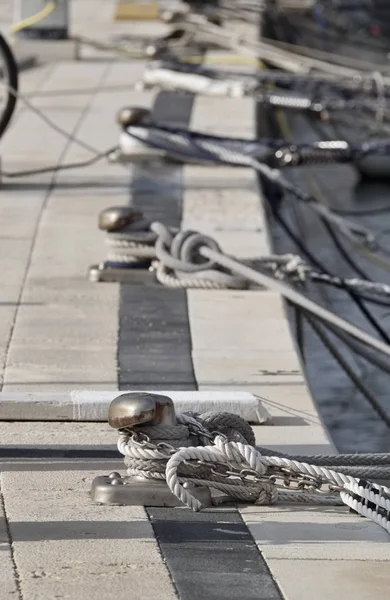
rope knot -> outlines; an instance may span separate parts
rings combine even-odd
[[[157,234],[156,251],[157,258],[173,270],[178,270],[189,273],[196,273],[200,271],[205,271],[218,268],[215,262],[203,258],[199,251],[201,247],[206,246],[216,251],[221,252],[221,250],[217,243],[210,237],[191,230],[175,232],[171,232],[167,227],[163,226],[159,223],[152,223],[151,230]]]
[[[278,490],[275,484],[271,482],[264,481],[262,484],[262,488],[259,492],[258,496],[254,503],[256,505],[268,505],[273,504],[277,501],[278,497]]]
[[[285,262],[279,266],[275,270],[275,277],[282,280],[287,277],[292,277],[297,280],[301,281],[305,281],[308,270],[307,266],[299,255],[288,254],[283,257]]]
[[[247,287],[247,282],[241,278],[234,275],[217,265],[214,261],[206,259],[200,253],[201,247],[207,247],[217,252],[221,252],[220,247],[214,239],[208,236],[192,230],[182,231],[173,230],[160,223],[152,223],[150,228],[157,236],[155,251],[158,262],[156,273],[158,280],[165,285],[172,287],[224,289],[228,288],[243,289]]]
[[[283,455],[272,456],[272,452],[264,448],[256,447],[252,428],[240,417],[230,413],[211,412],[203,414],[191,413],[175,414],[172,398],[162,395],[143,392],[129,393],[114,398],[109,407],[109,424],[119,431],[118,449],[124,455],[129,475],[143,478],[165,481],[173,494],[184,504],[198,512],[203,506],[191,491],[195,487],[207,487],[213,490],[212,501],[215,505],[231,500],[258,505],[271,505],[277,500],[293,502],[312,502],[338,505],[342,502],[360,514],[373,520],[390,532],[390,489],[362,478],[367,473],[381,479],[383,471],[374,464],[387,464],[389,455],[372,455],[364,456],[371,466],[360,465],[355,467],[356,463],[362,460],[362,455],[298,457],[290,457]],[[357,467],[359,471],[359,480],[354,476]],[[306,462],[309,457],[314,464]],[[333,470],[338,466],[341,471]]]

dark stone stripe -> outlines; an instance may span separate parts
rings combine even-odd
[[[160,547],[163,558],[170,572],[174,584],[181,600],[281,600],[282,596],[265,562],[247,528],[237,511],[225,511],[220,509],[214,512],[205,512],[195,513],[186,509],[165,509],[148,507],[147,511]]]
[[[280,600],[281,595],[249,531],[237,511],[226,511],[194,513],[184,509],[148,508],[148,514],[153,526],[161,551],[181,600]],[[140,285],[122,284],[120,294],[120,322],[118,360],[120,389],[169,389],[190,390],[196,388],[191,355],[191,342],[188,318],[186,291],[169,290],[152,284]],[[182,215],[182,168],[177,165],[160,169],[134,170],[131,202],[134,207],[142,210],[147,217],[161,220],[174,226],[180,226]],[[156,120],[179,126],[188,126],[193,101],[191,96],[163,92],[158,95],[152,114]]]
[[[63,459],[61,458],[112,460],[117,460],[121,461],[123,457],[115,446],[72,446],[72,448],[61,446],[29,446],[8,446],[0,447],[0,459]]]
[[[119,389],[149,389],[196,390],[196,384],[191,355],[191,339],[188,319],[187,298],[185,290],[173,290],[154,285],[151,281],[145,285],[122,284],[120,290],[119,334],[118,353],[119,379]],[[179,164],[162,168],[134,169],[131,190],[131,205],[140,210],[150,219],[159,220],[173,226],[180,226],[182,215],[182,168]],[[162,92],[157,95],[153,109],[153,118],[157,121],[179,126],[188,126],[193,104],[193,96],[167,92]]]

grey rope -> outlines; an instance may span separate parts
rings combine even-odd
[[[186,162],[193,162],[197,164],[226,164],[245,167],[252,167],[268,180],[273,182],[298,200],[304,202],[322,218],[336,227],[346,237],[353,243],[369,248],[374,247],[375,237],[368,229],[350,220],[335,213],[327,207],[314,201],[312,196],[303,191],[284,177],[279,169],[272,168],[258,159],[260,155],[263,161],[269,149],[266,142],[262,143],[255,141],[230,138],[219,138],[185,130],[171,129],[154,124],[150,126],[130,126],[125,130],[128,135],[144,145],[165,152],[167,156]],[[332,144],[341,145],[338,150],[349,153],[349,146],[344,142],[332,142]]]
[[[350,379],[357,389],[366,399],[377,414],[388,427],[390,427],[390,416],[373,394],[363,382],[361,378],[357,375],[344,358],[342,354],[323,329],[316,321],[307,315],[305,315],[306,319],[311,327],[334,358]]]
[[[115,248],[113,255],[129,262],[147,257],[151,259],[157,258],[158,262],[155,268],[160,282],[166,283],[172,287],[202,287],[212,289],[228,288],[243,289],[248,288],[248,282],[279,292],[288,300],[329,325],[346,333],[353,338],[390,357],[390,347],[344,319],[317,304],[281,280],[285,275],[293,273],[300,279],[304,278],[307,269],[299,258],[290,256],[280,257],[271,256],[259,260],[265,266],[269,266],[275,274],[274,278],[223,254],[217,243],[211,238],[193,231],[178,232],[170,229],[161,223],[151,223],[148,231],[128,231],[106,235],[111,247]],[[372,284],[358,280],[356,286],[387,295],[389,290],[385,284]],[[117,244],[121,245],[118,253]],[[155,240],[154,251],[152,244]],[[319,275],[311,271],[314,276]]]
[[[390,522],[382,510],[390,510],[390,490],[372,483],[367,484],[364,477],[384,478],[389,476],[390,464],[390,455],[359,455],[288,457],[264,448],[254,446],[254,435],[249,425],[237,415],[213,412],[200,415],[191,413],[176,415],[176,425],[139,425],[127,430],[120,430],[118,448],[124,456],[129,475],[155,479],[165,480],[173,493],[185,504],[195,510],[201,509],[202,505],[183,484],[187,482],[197,486],[206,486],[214,490],[213,496],[214,504],[229,501],[250,502],[256,504],[271,504],[275,502],[299,502],[336,505],[344,503],[373,520],[390,532]]]
[[[267,275],[257,272],[234,259],[215,251],[215,250],[204,246],[199,249],[199,254],[209,260],[213,260],[218,264],[242,277],[280,293],[287,299],[294,304],[299,306],[321,320],[332,325],[337,327],[350,335],[354,338],[365,343],[390,357],[390,347],[352,324],[317,304],[304,296],[283,282],[273,279]]]

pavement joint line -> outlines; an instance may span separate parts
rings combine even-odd
[[[14,581],[18,596],[18,600],[24,600],[21,584],[20,576],[15,557],[13,540],[9,521],[7,513],[5,500],[1,484],[1,472],[0,475],[0,509],[4,515],[5,526],[8,540],[10,556],[13,571],[14,575]]]
[[[56,65],[54,62],[46,64],[44,71],[34,87],[34,91],[30,91],[25,94],[21,91],[21,95],[29,98],[30,94],[34,94],[35,91],[40,89],[43,84],[47,83],[50,79],[55,70]],[[14,128],[21,115],[29,110],[24,104],[22,106],[19,102],[10,124],[10,128]],[[40,66],[39,64],[35,66]],[[1,170],[0,175],[1,177]]]
[[[262,551],[260,547],[259,547],[253,534],[251,529],[249,528],[242,515],[238,507],[237,510],[240,519],[243,524],[248,530],[250,536],[253,541],[253,542],[257,547],[258,551],[264,562],[265,567],[267,572],[268,572],[270,578],[274,583],[275,586],[279,591],[281,598],[283,598],[282,592],[278,583],[268,563],[268,562],[264,556]]]
[[[150,514],[146,506],[144,506],[146,515],[155,535],[158,551],[160,555],[162,562],[166,565],[169,579],[170,579],[172,586],[177,597],[180,600],[180,594],[177,588],[176,583],[170,568],[167,565],[162,546],[161,541],[156,534],[152,519]]]

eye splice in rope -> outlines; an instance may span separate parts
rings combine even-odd
[[[378,98],[378,86],[375,73],[363,72],[358,76],[342,79],[325,73],[304,75],[287,73],[279,71],[259,71],[251,72],[239,70],[231,70],[227,71],[206,65],[194,64],[169,60],[155,60],[146,65],[143,77],[138,84],[152,85],[184,85],[198,79],[192,76],[205,79],[210,86],[215,82],[227,84],[239,84],[248,93],[270,85],[286,90],[291,90],[302,93],[323,95],[336,94],[343,98],[360,97]],[[383,81],[383,93],[387,99],[390,95],[390,89]]]
[[[390,154],[390,140],[353,146],[344,141],[329,141],[310,144],[298,144],[286,146],[286,142],[282,140],[264,139],[255,140],[221,137],[153,123],[149,126],[143,125],[131,126],[124,129],[119,144],[123,155],[127,155],[130,161],[153,162],[158,154],[160,160],[172,160],[192,164],[246,167],[255,169],[266,179],[276,185],[281,192],[289,194],[293,198],[306,203],[310,208],[320,214],[322,218],[332,224],[353,243],[375,252],[380,249],[374,237],[368,229],[339,216],[326,206],[319,204],[313,196],[307,193],[283,177],[279,169],[269,166],[276,164],[290,165],[314,164],[320,160],[322,163],[347,162],[367,157],[373,154],[386,155]]]
[[[267,505],[277,501],[340,505],[345,504],[379,524],[390,533],[390,489],[359,479],[348,474],[349,467],[338,466],[335,471],[329,461],[350,463],[351,455],[330,457],[297,457],[273,456],[269,450],[255,446],[255,438],[251,427],[239,416],[229,413],[175,413],[173,402],[169,397],[152,393],[126,393],[115,398],[109,407],[108,423],[119,432],[118,449],[124,457],[128,475],[123,477],[117,472],[95,478],[92,485],[93,500],[103,504],[125,504],[157,506],[175,506],[184,504],[196,512],[206,507],[228,502],[240,502]],[[365,473],[376,464],[390,464],[390,455],[371,455],[371,467],[366,467],[367,456],[362,456],[362,464],[355,467]],[[360,455],[355,455],[354,464],[358,463]]]
[[[89,268],[89,277],[91,281],[105,281],[152,282],[154,272],[158,282],[170,288],[223,289],[246,289],[248,285],[247,281],[228,272],[214,263],[197,257],[193,260],[193,246],[208,245],[215,250],[219,250],[218,244],[210,238],[192,231],[179,232],[176,228],[168,228],[156,222],[152,228],[152,223],[144,218],[142,214],[127,206],[106,208],[99,216],[99,227],[106,232],[106,242],[108,253],[106,260]]]
[[[247,139],[210,135],[197,131],[169,127],[159,123],[138,123],[123,128],[119,143],[122,155],[120,159],[124,161],[128,155],[130,162],[149,162],[157,157],[163,160],[173,160],[191,164],[212,165],[225,165],[256,168],[257,162],[278,168],[311,165],[346,163],[358,163],[370,157],[387,160],[390,166],[390,139],[386,138],[357,144],[350,144],[344,140],[329,140],[310,143],[288,143],[284,140],[271,138]],[[390,176],[390,167],[385,173]]]
[[[246,289],[253,285],[267,288],[280,293],[291,302],[331,326],[340,329],[357,340],[366,344],[390,357],[390,347],[362,330],[312,301],[282,280],[287,277],[304,281],[306,277],[338,287],[348,287],[359,292],[366,291],[370,294],[387,296],[390,291],[387,285],[357,280],[344,280],[314,271],[306,266],[298,256],[270,256],[250,261],[246,264],[224,254],[217,243],[212,238],[194,231],[179,231],[158,222],[148,224],[140,218],[133,231],[129,224],[119,240],[123,254],[114,256],[120,262],[118,270],[125,272],[132,269],[135,264],[147,256],[159,282],[170,287],[179,288],[227,289]],[[108,231],[107,238],[110,247],[114,246],[116,253],[118,240],[116,231]],[[114,207],[111,211],[120,213],[120,209]],[[105,219],[112,223],[112,218],[105,215]],[[271,271],[272,276],[265,273]],[[254,266],[261,269],[257,271]]]

